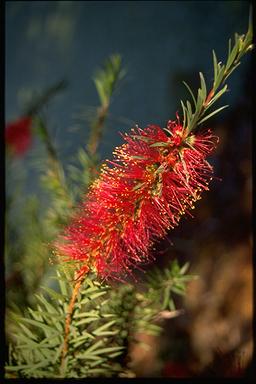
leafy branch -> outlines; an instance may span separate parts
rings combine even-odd
[[[98,145],[99,141],[102,135],[102,129],[108,114],[109,109],[111,101],[113,94],[116,90],[120,82],[125,75],[125,70],[121,66],[121,55],[115,54],[109,57],[105,63],[102,69],[99,69],[95,74],[94,79],[93,79],[99,96],[100,102],[100,106],[97,111],[97,115],[96,119],[92,122],[91,127],[91,131],[87,146],[88,151],[91,155],[95,155]]]
[[[88,275],[84,281],[78,281],[73,288],[70,282],[70,273],[59,270],[54,278],[58,281],[59,288],[54,289],[47,287],[43,288],[46,293],[37,295],[37,308],[28,310],[28,314],[24,317],[12,314],[14,325],[13,337],[14,341],[9,348],[9,361],[6,367],[6,377],[41,378],[78,378],[100,376],[106,377],[116,375],[124,374],[130,342],[135,341],[135,334],[140,331],[158,335],[162,328],[159,324],[159,319],[164,317],[171,318],[170,313],[176,317],[177,311],[167,311],[169,316],[163,316],[163,311],[170,307],[169,302],[174,303],[173,293],[180,295],[184,294],[186,283],[194,277],[185,274],[189,265],[180,266],[176,261],[167,266],[163,275],[158,269],[152,272],[142,291],[138,292],[135,287],[129,284],[124,284],[120,286],[111,286],[98,282],[94,275]],[[167,294],[166,288],[170,285],[170,280],[172,285]]]
[[[25,318],[13,314],[13,319],[16,324],[16,331],[14,335],[16,342],[10,349],[10,359],[9,364],[6,368],[7,376],[12,377],[38,378],[83,377],[99,375],[104,371],[107,376],[119,368],[111,362],[123,349],[117,344],[113,345],[111,338],[107,339],[105,336],[111,334],[115,320],[114,314],[104,312],[107,300],[108,286],[100,285],[93,276],[86,279],[73,303],[72,316],[71,332],[67,341],[68,347],[64,356],[62,352],[65,345],[65,334],[66,318],[70,305],[70,299],[73,295],[69,278],[64,273],[59,271],[56,277],[60,289],[43,288],[47,293],[36,296],[38,304],[36,309],[29,309],[29,313]]]
[[[229,39],[228,57],[225,65],[218,61],[215,51],[213,49],[213,57],[214,75],[213,84],[211,90],[207,94],[207,86],[203,74],[199,72],[200,80],[200,86],[196,97],[187,83],[183,82],[187,88],[192,98],[192,104],[188,100],[185,104],[182,100],[181,102],[183,113],[183,127],[188,134],[199,125],[228,106],[227,104],[207,114],[206,113],[224,93],[226,93],[228,89],[225,83],[228,78],[231,74],[240,64],[241,58],[249,51],[253,48],[252,41],[253,32],[252,25],[252,14],[250,14],[248,30],[245,35],[241,35],[235,34],[233,48],[231,39]]]
[[[101,104],[97,107],[86,107],[80,112],[78,116],[82,116],[89,124],[90,128],[90,132],[87,144],[85,149],[81,147],[77,152],[76,159],[79,164],[79,168],[75,165],[71,164],[68,165],[69,177],[72,182],[72,191],[74,196],[79,200],[80,196],[85,193],[85,192],[97,175],[97,171],[99,164],[99,157],[97,151],[103,133],[103,129],[109,114],[110,107],[113,97],[125,75],[125,71],[122,67],[121,56],[117,54],[109,57],[104,64],[103,67],[96,72],[93,79],[99,98]]]
[[[31,104],[30,106],[26,108],[26,110],[25,115],[29,115],[31,116],[36,115],[45,104],[51,100],[51,98],[61,91],[63,91],[67,86],[67,80],[63,79],[50,87],[40,95],[37,97],[35,99]]]

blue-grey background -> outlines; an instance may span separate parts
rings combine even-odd
[[[150,123],[165,124],[168,119],[174,119],[176,111],[180,109],[179,99],[188,97],[182,79],[193,84],[195,90],[198,85],[198,72],[202,71],[208,80],[212,80],[212,49],[215,48],[219,60],[225,60],[228,40],[235,32],[242,33],[246,32],[249,10],[249,3],[245,1],[98,1],[41,1],[31,2],[25,1],[13,2],[6,2],[6,121],[10,121],[20,116],[24,107],[34,93],[38,93],[64,77],[68,80],[70,87],[47,106],[46,113],[48,128],[64,162],[75,154],[79,145],[85,145],[89,126],[80,116],[81,109],[87,106],[97,106],[98,100],[92,77],[94,72],[111,53],[121,53],[127,75],[118,93],[114,97],[110,112],[112,116],[105,131],[100,148],[101,158],[110,157],[114,145],[121,144],[121,139],[117,132],[127,130],[135,122],[142,127]],[[244,74],[249,69],[247,56],[228,82],[231,91],[223,101],[233,106],[244,95],[241,90]],[[34,157],[43,156],[40,144],[35,142],[34,149],[21,161],[28,174],[34,176],[27,179],[27,188],[31,191],[36,190],[37,173],[32,165]]]

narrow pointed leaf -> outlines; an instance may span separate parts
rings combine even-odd
[[[209,114],[198,122],[198,124],[200,124],[207,120],[208,119],[222,110],[228,107],[230,105],[226,105],[216,110]]]
[[[234,46],[228,58],[228,61],[227,62],[225,71],[228,72],[229,69],[233,63],[237,55],[239,46],[238,41]]]
[[[111,320],[111,321],[105,324],[98,328],[94,331],[92,332],[93,334],[98,336],[103,334],[102,333],[102,332],[109,328],[114,324],[116,323],[116,320]]]
[[[184,86],[185,85],[189,92],[191,96],[195,106],[196,108],[196,100],[194,95],[191,89],[188,84],[184,81],[183,82]]]
[[[59,293],[48,287],[46,287],[42,286],[44,287],[40,287],[44,290],[54,299],[63,302],[65,301],[67,297],[66,295],[62,295]]]
[[[170,145],[170,143],[166,142],[157,142],[152,144],[151,143],[150,147],[165,147]]]
[[[203,75],[202,72],[199,72],[200,79],[201,85],[202,95],[202,99],[205,100],[207,92],[207,90],[205,80]]]
[[[215,84],[218,74],[218,63],[216,55],[214,49],[212,52],[213,56],[214,72],[214,82]]]

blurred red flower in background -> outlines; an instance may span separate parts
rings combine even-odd
[[[7,145],[16,156],[21,156],[27,152],[30,147],[32,143],[32,133],[31,129],[32,121],[32,117],[28,116],[25,116],[13,122],[7,124],[5,132],[5,140]]]

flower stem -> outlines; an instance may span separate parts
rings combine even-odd
[[[36,99],[32,105],[25,111],[25,115],[33,115],[37,114],[42,107],[54,96],[58,93],[66,88],[67,84],[66,80],[63,79],[49,88],[41,95],[37,98]]]
[[[45,123],[41,117],[39,120],[38,128],[40,133],[40,137],[44,144],[48,155],[48,159],[51,172],[55,178],[58,182],[62,190],[62,194],[66,201],[69,208],[72,208],[73,206],[72,198],[71,197],[66,184],[64,172],[63,167],[58,157],[57,152],[52,142],[49,132]]]
[[[109,108],[109,104],[105,104],[107,105],[102,105],[98,110],[97,118],[95,122],[92,124],[90,137],[87,145],[88,151],[91,155],[95,155],[98,146],[103,132],[103,128],[108,112]]]
[[[207,107],[208,104],[211,100],[214,95],[214,89],[212,88],[207,97],[203,105],[205,107]]]
[[[74,309],[75,302],[76,302],[79,291],[85,277],[81,277],[75,284],[73,290],[72,295],[70,300],[66,318],[65,325],[64,341],[62,351],[61,358],[60,373],[63,378],[65,375],[65,364],[66,360],[65,359],[67,355],[68,351],[68,341],[70,332],[70,328],[72,316]]]

